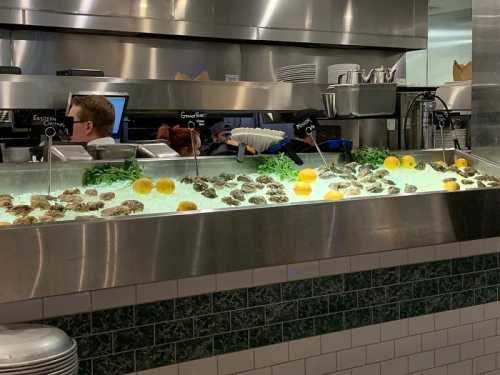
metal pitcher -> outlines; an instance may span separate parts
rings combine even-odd
[[[395,75],[397,71],[397,70],[396,66],[391,69],[385,68],[384,66],[377,68],[371,70],[369,74],[369,82],[375,84],[393,83],[395,79]]]
[[[370,76],[371,78],[372,71],[370,71],[367,75],[365,71],[366,70],[352,70],[340,75],[339,74],[338,83],[339,84],[351,84],[353,85],[367,83],[370,81]]]

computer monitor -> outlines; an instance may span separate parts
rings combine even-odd
[[[68,114],[73,98],[77,97],[93,95],[100,95],[105,96],[112,105],[113,105],[115,113],[115,121],[113,127],[113,136],[118,137],[120,133],[121,126],[128,103],[129,96],[128,93],[104,92],[76,92],[74,93],[70,93],[66,110],[66,114]]]

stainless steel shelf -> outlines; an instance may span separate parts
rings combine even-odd
[[[65,108],[70,92],[84,91],[91,92],[127,92],[130,96],[129,111],[166,111],[189,110],[212,111],[293,111],[309,108],[322,110],[321,93],[327,85],[311,84],[297,84],[274,82],[237,82],[203,81],[141,80],[130,80],[110,77],[102,78],[46,76],[38,75],[0,75],[0,109],[50,109]]]

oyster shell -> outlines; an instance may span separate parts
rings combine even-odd
[[[244,183],[243,185],[242,183],[241,189],[244,193],[248,194],[253,193],[257,191],[257,187],[255,183]]]
[[[289,198],[285,195],[274,195],[269,198],[269,201],[275,203],[285,203],[289,202]]]
[[[55,210],[49,210],[45,212],[44,216],[53,217],[51,218],[57,219],[64,218],[64,216],[65,216],[63,211]]]
[[[218,176],[222,179],[226,181],[230,181],[235,179],[236,177],[236,175],[234,174],[226,173],[222,173]]]
[[[468,179],[464,179],[460,182],[464,185],[473,185],[474,183],[474,181]]]
[[[432,162],[428,164],[436,171],[442,173],[446,172],[448,169],[447,167],[440,163],[436,162]]]
[[[377,182],[377,180],[373,175],[369,175],[359,180],[360,183],[365,184],[372,184]]]
[[[462,171],[466,176],[467,177],[474,177],[478,172],[475,168],[471,167],[464,167]]]
[[[85,195],[94,197],[98,195],[98,191],[95,189],[88,189],[85,191]]]
[[[325,170],[321,170],[318,175],[320,179],[327,179],[334,178],[336,175],[330,170],[323,169]]]
[[[186,184],[193,184],[194,182],[194,178],[190,176],[187,176],[183,177],[180,181],[181,183]]]
[[[66,195],[76,195],[81,194],[81,193],[80,189],[76,188],[71,188],[73,189],[67,189],[61,194]]]
[[[388,179],[382,178],[384,179],[379,180],[383,183],[390,186],[394,186],[397,184],[393,181]]]
[[[271,176],[265,175],[264,175],[256,178],[256,182],[261,184],[265,184],[266,185],[274,182],[274,180]]]
[[[490,180],[490,176],[486,175],[481,175],[474,177],[475,180],[480,181],[488,181]]]
[[[6,198],[4,199],[0,199],[0,208],[6,208],[8,209],[13,207],[13,200],[11,199]]]
[[[105,217],[128,216],[131,212],[130,208],[126,206],[120,205],[121,206],[117,206],[105,209],[101,211],[101,216]]]
[[[217,190],[221,190],[225,188],[227,185],[227,184],[226,180],[222,179],[216,179],[213,183],[213,188]]]
[[[254,181],[251,178],[245,175],[241,175],[237,177],[237,181],[247,183],[251,183]]]
[[[416,170],[422,171],[426,169],[426,164],[423,162],[418,162],[415,167]]]
[[[285,188],[285,187],[282,183],[278,182],[274,182],[267,185],[268,190],[269,189],[280,189],[284,190]]]
[[[213,188],[208,188],[202,192],[202,195],[210,199],[212,199],[217,198],[217,194],[215,189]]]
[[[395,186],[390,186],[388,189],[388,193],[391,195],[395,195],[400,194],[401,190],[401,189]]]
[[[494,187],[492,188],[500,187],[500,183],[495,181],[491,181],[493,182],[490,182],[486,185],[489,187]]]
[[[121,205],[129,208],[129,209],[132,213],[141,212],[144,210],[144,205],[142,202],[135,200],[127,200],[123,202],[122,201]]]
[[[65,207],[69,210],[71,210],[77,212],[88,212],[90,211],[89,204],[84,202],[79,202],[81,203],[70,203]]]
[[[50,206],[49,210],[54,211],[64,212],[66,209],[66,207],[64,205],[60,204],[54,204]]]
[[[408,184],[406,184],[404,190],[405,193],[410,194],[417,192],[418,188],[416,186]]]
[[[378,179],[380,179],[384,178],[389,175],[389,171],[385,170],[386,169],[382,169],[374,172],[374,177]]]
[[[477,188],[486,188],[487,186],[482,182],[478,180],[477,183]]]
[[[338,190],[336,191],[344,190],[350,187],[351,185],[351,183],[347,182],[336,182],[338,183],[333,183],[329,185],[329,188],[333,190]]]
[[[226,197],[222,198],[222,202],[229,206],[240,206],[241,202],[240,201],[233,198],[229,196],[230,197]]]
[[[266,195],[270,196],[285,195],[286,195],[286,192],[284,190],[280,189],[271,189],[266,192]]]
[[[114,199],[116,195],[114,192],[106,192],[99,195],[99,198],[104,201],[110,201]]]
[[[7,212],[16,216],[26,216],[30,214],[34,209],[31,206],[27,205],[17,205],[8,209]]]
[[[35,224],[39,221],[38,220],[36,217],[30,216],[24,216],[19,218],[17,218],[13,223],[13,224],[17,224],[28,225]]]
[[[80,203],[84,201],[83,197],[73,194],[63,194],[58,197],[58,199],[61,201],[67,203]]]
[[[207,183],[203,181],[197,181],[193,183],[193,189],[198,192],[202,192],[206,190],[209,187]]]
[[[385,190],[380,182],[376,182],[366,186],[365,190],[371,193],[381,193]]]
[[[256,205],[263,205],[267,204],[265,197],[259,196],[254,196],[249,199],[249,203]]]
[[[364,178],[365,177],[369,175],[372,175],[372,169],[367,167],[368,166],[361,166],[358,171],[358,179]]]
[[[230,192],[230,196],[235,199],[241,202],[244,202],[246,198],[245,195],[245,193],[241,190],[234,190]]]
[[[32,195],[30,200],[30,204],[32,208],[36,209],[40,209],[44,210],[49,209],[51,205],[50,201],[56,199],[47,195]]]

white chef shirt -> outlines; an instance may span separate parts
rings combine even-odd
[[[102,137],[102,138],[98,138],[88,142],[87,145],[90,146],[111,145],[112,145],[116,143],[113,137]]]

